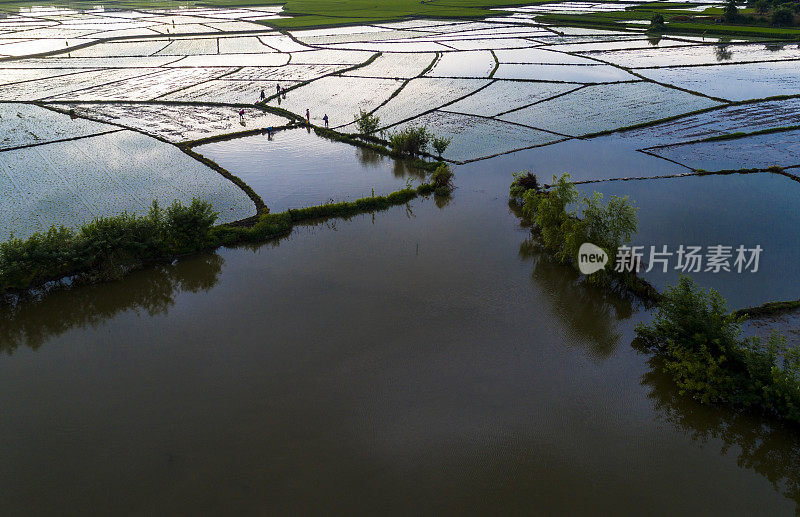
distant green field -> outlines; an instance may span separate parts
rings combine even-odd
[[[59,1],[37,0],[0,0],[0,9],[11,10],[21,7],[51,5],[80,8],[90,8],[97,5],[103,5],[112,8],[175,8],[183,6],[202,6],[229,7],[279,5],[284,4],[286,13],[292,15],[291,19],[275,20],[274,25],[287,28],[341,25],[396,20],[412,17],[480,18],[489,15],[488,8],[512,5],[529,5],[549,1],[545,0],[347,0],[289,0],[285,2],[275,1],[237,0],[96,0]]]
[[[543,3],[548,0],[432,0],[428,1],[412,0],[288,0],[285,5],[285,12],[295,16],[294,18],[277,20],[270,23],[276,26],[290,28],[319,26],[324,25],[341,25],[396,20],[412,17],[441,18],[481,18],[490,15],[489,8],[513,5],[527,5]]]
[[[98,5],[119,9],[172,8],[195,6],[230,7],[283,5],[287,18],[262,21],[268,25],[283,29],[313,28],[393,21],[411,18],[453,18],[476,19],[505,13],[488,9],[513,6],[551,3],[555,0],[287,0],[283,2],[271,0],[95,0],[50,1],[45,0],[0,0],[0,10],[12,11],[21,7],[54,5],[77,8],[91,8]],[[711,35],[756,37],[778,39],[800,39],[800,28],[779,28],[764,26],[716,24],[709,20],[685,21],[670,21],[673,16],[719,16],[721,8],[711,7],[703,13],[680,10],[697,4],[650,2],[620,11],[580,14],[554,14],[538,16],[537,21],[558,25],[619,29],[624,28],[623,20],[649,20],[655,12],[662,14],[667,22],[664,33],[705,33]],[[741,8],[742,14],[752,10]]]

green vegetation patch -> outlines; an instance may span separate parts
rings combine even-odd
[[[654,320],[650,325],[640,324],[636,327],[638,347],[654,352],[662,359],[660,368],[676,382],[680,392],[706,404],[718,403],[744,408],[757,409],[795,423],[800,423],[800,349],[787,346],[785,337],[773,333],[765,342],[756,337],[746,338],[741,337],[741,317],[727,312],[724,299],[716,291],[699,289],[689,277],[682,277],[677,285],[668,287],[665,291]]]
[[[214,242],[210,239],[212,225],[217,217],[209,203],[195,200],[188,206],[175,202],[164,210],[155,201],[146,217],[128,214],[98,219],[75,230],[57,226],[44,233],[37,233],[24,240],[13,237],[8,241],[0,245],[0,292],[25,290],[48,282],[80,274],[102,280],[117,278],[145,263],[161,258],[172,257],[208,247]]]
[[[502,14],[497,11],[488,11],[489,8],[516,5],[529,5],[543,2],[538,1],[506,0],[471,0],[459,1],[433,0],[421,2],[417,0],[287,0],[284,9],[284,13],[293,17],[266,21],[264,23],[277,27],[290,29],[363,24],[403,20],[411,17],[428,18],[480,18]],[[209,5],[217,5],[216,1],[212,0]]]
[[[421,195],[449,196],[452,191],[452,172],[446,163],[430,163],[429,168],[435,167],[430,181],[415,188],[408,187],[384,196],[374,196],[349,202],[332,203],[273,214],[265,212],[246,220],[214,227],[217,216],[210,204],[196,199],[188,207],[176,202],[164,210],[155,202],[146,216],[124,214],[96,220],[76,230],[56,226],[45,233],[37,233],[26,239],[13,238],[0,245],[0,294],[24,293],[47,283],[69,278],[77,282],[93,282],[117,279],[148,264],[203,250],[249,242],[261,242],[287,234],[294,224],[314,219],[334,217],[347,217],[361,213],[387,209],[395,205],[403,204]]]
[[[616,271],[615,264],[618,248],[629,241],[636,232],[638,226],[637,209],[627,197],[612,196],[604,202],[600,193],[594,192],[591,196],[581,195],[571,181],[568,173],[553,178],[554,184],[547,189],[540,185],[536,177],[528,171],[522,171],[515,174],[510,189],[511,202],[516,204],[523,219],[530,222],[546,250],[559,262],[578,269],[578,254],[582,243],[591,243],[603,250],[608,258],[607,267],[585,276],[586,283],[609,286],[614,284],[648,302],[658,301],[660,295],[651,285],[631,271]]]
[[[776,302],[731,313],[727,311],[725,301],[717,291],[700,289],[689,277],[682,276],[676,286],[669,286],[662,295],[642,280],[640,286],[652,290],[651,299],[659,304],[652,324],[637,323],[635,345],[638,349],[655,353],[659,369],[674,380],[680,393],[706,404],[719,404],[764,412],[795,424],[800,423],[800,348],[788,347],[784,336],[773,332],[766,341],[755,337],[742,337],[741,323],[746,317],[761,316],[795,310],[800,306],[800,301]],[[636,230],[635,208],[624,198],[613,198],[602,204],[599,194],[581,198],[566,174],[554,179],[554,185],[545,190],[533,174],[526,171],[515,174],[511,189],[512,204],[519,208],[523,217],[531,223],[545,249],[558,261],[576,267],[578,247],[581,243],[592,242],[608,253],[620,244],[627,241]],[[612,270],[607,268],[586,276],[587,282],[607,284]]]
[[[794,310],[800,309],[800,300],[793,300],[791,301],[783,301],[769,302],[759,306],[746,308],[735,311],[734,315],[747,319],[776,315],[796,311]]]

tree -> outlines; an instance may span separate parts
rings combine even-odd
[[[441,158],[447,147],[448,147],[452,140],[451,138],[447,138],[433,137],[433,147],[437,152],[439,157]]]
[[[637,231],[638,221],[636,213],[637,209],[627,197],[612,196],[604,204],[602,195],[596,192],[591,196],[581,197],[567,173],[558,178],[554,178],[554,184],[549,191],[543,193],[534,189],[527,190],[523,195],[523,215],[531,219],[540,230],[543,243],[560,262],[576,265],[579,247],[586,242],[590,242],[602,248],[613,260],[620,245],[628,241]],[[589,276],[589,280],[602,282],[608,279],[607,272],[599,272]]]
[[[558,259],[563,261],[565,257],[559,255],[564,242],[564,235],[562,231],[562,226],[570,217],[567,208],[578,199],[579,193],[570,179],[570,175],[565,173],[559,178],[554,177],[554,184],[547,195],[539,195],[538,191],[530,190],[524,194],[523,215],[531,219],[541,231],[543,243],[549,249],[555,252]]]
[[[723,10],[723,19],[727,22],[733,22],[737,20],[739,16],[737,7],[734,0],[728,0]]]
[[[689,277],[682,276],[677,285],[668,287],[665,291],[652,324],[636,324],[637,344],[660,355],[661,369],[673,378],[681,394],[686,394],[703,403],[721,402],[741,407],[759,408],[796,423],[800,423],[800,349],[788,347],[785,337],[773,332],[765,342],[757,337],[742,338],[741,319],[726,310],[726,302],[717,291],[700,289]]]
[[[430,134],[425,127],[418,127],[410,126],[398,132],[391,134],[389,138],[392,152],[399,155],[405,154],[414,155],[424,152],[431,138]]]
[[[651,24],[648,30],[654,32],[660,32],[664,30],[665,26],[665,21],[663,16],[659,13],[655,13],[651,19]]]
[[[651,325],[641,324],[636,325],[637,337],[645,347],[663,354],[664,362],[663,369],[671,375],[676,382],[681,393],[689,395],[704,403],[727,401],[741,383],[741,369],[735,365],[735,352],[738,348],[741,331],[739,319],[727,312],[725,301],[717,291],[700,289],[689,277],[682,276],[677,285],[668,286]]]
[[[770,9],[770,4],[769,0],[757,0],[754,5],[755,11],[759,14],[763,15],[767,13]]]
[[[630,241],[631,237],[635,234],[638,226],[637,209],[627,197],[611,196],[608,201],[604,203],[602,193],[595,192],[590,196],[585,196],[581,199],[580,212],[574,211],[563,226],[564,234],[564,258],[575,259],[578,254],[580,246],[586,242],[593,243],[605,251],[613,263],[620,245]],[[603,273],[590,276],[590,280],[606,277]]]
[[[355,116],[355,122],[358,128],[360,134],[370,134],[376,132],[378,129],[380,121],[379,117],[371,114],[362,110],[360,110],[359,114]]]
[[[792,11],[787,5],[782,5],[773,11],[771,19],[773,25],[779,26],[792,26],[794,22],[794,16]]]

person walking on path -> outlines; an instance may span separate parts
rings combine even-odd
[[[278,96],[281,92],[281,88],[280,84],[276,84],[276,94],[278,94]]]
[[[308,108],[306,110],[306,116],[307,122],[310,126],[310,112]]]
[[[262,102],[265,101],[266,95],[264,90],[262,88],[260,95],[261,100]]]
[[[329,124],[329,119],[326,113],[323,117],[324,124],[327,129]]]
[[[244,117],[245,111],[244,109],[240,109],[239,112],[240,122],[244,122]]]

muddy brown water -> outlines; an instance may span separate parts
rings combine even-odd
[[[579,177],[630,170],[673,170],[671,163],[621,150],[616,161],[607,147],[594,161],[579,157],[593,148],[569,143],[559,164],[557,145],[457,167],[457,190],[449,204],[423,199],[379,213],[300,227],[277,243],[218,251],[135,273],[122,281],[57,293],[3,313],[0,368],[0,514],[401,514],[422,513],[791,515],[800,499],[800,440],[796,432],[754,416],[699,406],[681,396],[631,344],[633,324],[651,317],[640,306],[580,285],[575,274],[542,256],[506,205],[510,172],[526,167],[548,173],[565,168]],[[749,286],[754,301],[771,287]],[[791,232],[775,243],[792,248]],[[764,202],[762,217],[775,214]]]

